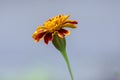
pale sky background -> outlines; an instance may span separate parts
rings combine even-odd
[[[79,23],[77,29],[71,29],[71,35],[67,37],[67,49],[68,55],[71,65],[75,80],[120,80],[120,24],[120,0],[0,0],[0,80],[71,80],[70,76],[69,74],[64,60],[60,53],[54,48],[52,44],[46,45],[42,41],[38,43],[34,42],[31,36],[35,30],[37,26],[43,24],[43,22],[50,18],[59,14],[71,14],[70,19],[77,20]]]

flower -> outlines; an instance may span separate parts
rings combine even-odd
[[[58,37],[63,38],[71,33],[70,32],[70,31],[63,28],[69,27],[70,28],[76,28],[76,25],[74,24],[78,24],[78,22],[74,20],[68,20],[69,16],[70,15],[59,15],[57,16],[56,16],[52,18],[51,18],[45,22],[42,26],[38,26],[35,32],[33,33],[32,37],[36,43],[37,42],[38,42],[42,39],[44,39],[45,44],[48,44],[50,40],[51,41],[52,41],[54,37],[55,33],[56,35],[57,33]]]

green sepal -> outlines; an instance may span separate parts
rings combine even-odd
[[[65,38],[61,38],[56,34],[55,34],[53,39],[52,42],[53,44],[56,48],[57,49],[61,52],[65,51],[66,49],[66,39]]]

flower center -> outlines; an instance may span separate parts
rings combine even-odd
[[[54,17],[56,18],[52,18],[45,22],[43,26],[50,32],[54,32],[61,29],[61,24],[63,23],[60,23],[58,18]]]

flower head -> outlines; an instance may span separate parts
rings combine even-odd
[[[44,39],[44,41],[47,45],[48,43],[48,42],[53,40],[55,34],[59,35],[58,36],[58,37],[63,38],[71,33],[70,32],[70,31],[63,28],[67,27],[72,28],[76,28],[76,24],[78,24],[78,22],[74,20],[68,20],[69,16],[70,15],[59,15],[57,16],[56,16],[52,18],[51,18],[45,22],[42,26],[38,26],[36,30],[33,34],[32,37],[35,41],[36,42],[38,42],[42,39]]]

